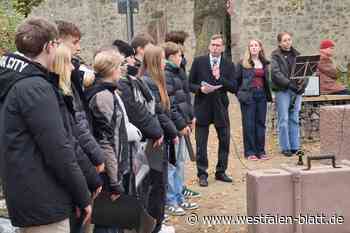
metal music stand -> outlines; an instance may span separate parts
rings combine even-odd
[[[292,69],[292,73],[291,78],[293,80],[304,80],[308,78],[309,76],[313,76],[316,72],[318,64],[320,60],[320,55],[311,55],[309,56],[298,56],[297,55],[295,64]]]
[[[297,55],[295,64],[292,69],[292,73],[291,78],[292,80],[296,80],[297,84],[302,84],[303,82],[307,82],[309,81],[309,77],[315,76],[318,64],[320,60],[320,55],[311,55],[309,56],[298,56]],[[300,166],[304,165],[303,161],[304,151],[298,151],[297,156],[298,154],[298,161],[297,165]],[[296,96],[293,96],[292,100],[291,101],[293,105],[295,104]]]

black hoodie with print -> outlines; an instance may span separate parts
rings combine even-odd
[[[84,208],[89,204],[89,193],[85,179],[77,163],[74,150],[68,139],[60,113],[57,97],[51,84],[47,81],[48,71],[42,66],[18,54],[9,54],[0,58],[0,168],[9,215],[14,226],[25,227],[49,224],[64,220],[70,216],[74,205]]]

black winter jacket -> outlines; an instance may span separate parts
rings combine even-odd
[[[179,108],[180,104],[181,97],[184,97],[182,101],[186,101],[186,96],[183,92],[183,90],[181,80],[175,79],[175,74],[176,68],[179,72],[180,68],[175,67],[169,63],[167,63],[165,72],[166,84],[167,91],[170,101],[171,108],[170,109],[171,113],[170,116],[176,127],[179,131],[185,128],[188,124],[185,117],[181,112],[180,107]]]
[[[50,74],[50,82],[53,86],[57,95],[61,114],[66,131],[68,132],[69,140],[75,150],[76,154],[77,161],[86,179],[90,192],[94,192],[98,187],[102,186],[103,182],[89,158],[84,152],[81,147],[77,139],[76,140],[77,135],[80,131],[78,129],[77,123],[74,118],[75,112],[73,105],[73,96],[64,96],[62,92],[59,89],[59,85],[58,83],[59,79],[58,75],[54,74]]]
[[[243,66],[240,62],[237,66],[236,75],[236,79],[238,83],[239,89],[237,93],[237,98],[239,99],[240,103],[248,104],[252,102],[253,98],[253,94],[251,84],[252,81],[255,76],[255,70],[254,68],[250,68],[248,69],[243,67]],[[264,65],[263,63],[264,74],[265,72],[264,81],[264,89],[266,96],[266,98],[268,102],[272,102],[272,95],[270,90],[269,79],[269,71],[268,67],[269,63],[267,62],[266,61]]]
[[[72,59],[72,62],[75,68],[74,69],[71,76],[73,97],[73,104],[75,115],[74,117],[77,125],[76,131],[77,135],[76,136],[78,140],[81,147],[90,160],[95,166],[99,165],[103,163],[105,159],[104,153],[100,146],[96,141],[91,132],[89,122],[92,120],[88,118],[88,114],[85,113],[88,112],[88,106],[87,101],[83,92],[82,84],[83,74],[79,69],[80,65],[79,60],[75,59]]]
[[[135,77],[127,76],[120,79],[118,83],[118,88],[121,92],[121,96],[130,122],[134,125],[141,131],[142,135],[146,138],[157,140],[163,135],[163,131],[161,127],[160,123],[157,117],[154,113],[150,112],[146,105],[151,105],[153,101],[153,97],[145,83],[141,80]]]
[[[193,112],[191,102],[191,97],[190,97],[188,81],[185,74],[182,69],[173,65],[168,63],[166,65],[165,72],[167,88],[169,96],[174,101],[172,101],[176,108],[175,107],[174,113],[178,112],[181,115],[180,122],[184,121],[185,125],[191,124],[193,117]],[[177,127],[180,131],[183,127]]]
[[[287,90],[289,85],[292,80],[290,78],[291,75],[289,65],[287,60],[284,56],[282,52],[281,48],[278,48],[272,52],[271,57],[271,68],[272,90],[275,91],[283,91]],[[297,85],[300,92],[299,94],[302,94],[304,92],[307,85],[307,81],[298,83],[300,82],[293,81]],[[294,57],[297,57],[297,56],[301,54],[295,49],[292,46],[291,51]],[[292,66],[296,65],[295,64],[295,58],[294,59],[294,63]]]
[[[151,91],[155,99],[156,104],[155,108],[155,112],[157,115],[160,123],[164,131],[164,136],[169,139],[173,139],[177,137],[178,133],[178,131],[175,125],[171,119],[171,114],[170,110],[166,110],[161,104],[161,100],[159,90],[156,84],[151,77],[146,74],[145,74],[142,79],[143,79]]]
[[[4,189],[9,215],[14,226],[24,227],[44,225],[60,221],[69,217],[75,204],[84,209],[89,203],[89,191],[83,174],[77,162],[74,149],[69,141],[68,133],[64,126],[55,92],[51,84],[47,81],[48,75],[47,70],[37,63],[31,61],[18,54],[10,54],[0,58],[0,163]]]

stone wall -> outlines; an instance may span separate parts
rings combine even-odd
[[[304,54],[318,53],[319,41],[324,38],[332,38],[337,42],[336,53],[338,63],[347,64],[350,47],[347,40],[350,36],[349,24],[350,20],[350,1],[344,0],[235,0],[235,13],[231,18],[231,27],[232,51],[233,59],[237,61],[242,55],[248,40],[252,38],[257,38],[263,41],[267,55],[276,47],[276,36],[278,32],[285,30],[291,31],[294,35],[294,46]],[[116,38],[126,39],[126,19],[124,15],[118,15],[116,7],[111,0],[47,0],[42,5],[33,10],[33,15],[40,15],[52,19],[65,19],[77,23],[85,34],[82,40],[83,56],[90,61],[94,49],[100,45],[109,43]],[[135,32],[148,31],[161,42],[166,32],[172,30],[184,30],[191,34],[186,44],[187,54],[190,61],[195,52],[196,42],[193,24],[195,12],[208,12],[209,5],[204,6],[203,10],[195,8],[195,0],[139,0],[140,4],[139,12],[135,17]],[[202,28],[195,34],[200,35]],[[203,25],[212,25],[209,21]],[[225,12],[221,12],[223,18]]]
[[[344,64],[348,63],[350,49],[348,41],[350,34],[349,21],[350,23],[350,1],[340,0],[244,0],[235,0],[236,5],[235,14],[232,18],[232,22],[233,54],[237,56],[242,54],[249,39],[257,38],[263,41],[268,55],[276,46],[276,37],[279,32],[286,30],[294,33],[294,45],[302,54],[309,54],[318,53],[319,43],[321,39],[330,38],[335,40],[337,44],[336,48],[337,62]]]
[[[127,40],[126,21],[126,16],[118,14],[117,9],[117,5],[110,0],[63,0],[59,1],[55,0],[47,0],[42,4],[33,10],[31,15],[42,16],[51,20],[62,19],[76,23],[80,28],[84,35],[82,39],[82,56],[90,62],[95,49],[102,45],[110,44],[115,38]],[[135,33],[148,31],[159,41],[164,40],[165,33],[170,30],[183,30],[189,33],[190,37],[186,43],[186,47],[188,54],[194,54],[195,40],[193,32],[192,20],[193,16],[193,0],[186,1],[184,0],[139,0],[140,4],[138,13],[134,15],[135,29]]]

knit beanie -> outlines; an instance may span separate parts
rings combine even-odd
[[[335,45],[334,41],[329,39],[324,39],[326,40],[322,40],[320,44],[320,49],[326,49],[332,47],[336,46]]]

